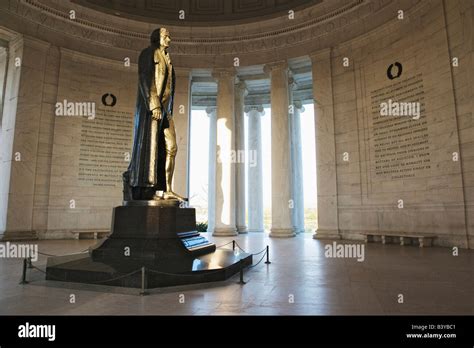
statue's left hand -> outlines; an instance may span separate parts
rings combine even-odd
[[[158,109],[154,109],[152,112],[152,118],[157,121],[161,120],[162,116],[161,111]]]

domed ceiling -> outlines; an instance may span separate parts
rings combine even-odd
[[[296,11],[322,2],[322,0],[71,0],[76,4],[117,16],[155,23],[182,25],[182,24],[204,26],[225,25],[258,21],[275,17],[285,14],[290,10]],[[183,9],[184,13],[184,21],[178,17]]]

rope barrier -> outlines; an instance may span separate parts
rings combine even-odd
[[[265,254],[263,254],[259,261],[254,265],[249,266],[248,268],[251,269],[259,265],[265,257],[267,254],[266,252]]]
[[[139,269],[124,275],[113,278],[106,280],[101,281],[93,282],[93,284],[100,284],[116,280],[131,276],[132,275],[142,271],[142,268]]]
[[[141,290],[139,294],[142,296],[145,296],[149,294],[146,290],[148,288],[148,284],[146,276],[146,268],[144,267],[142,267],[141,270],[142,275]]]
[[[240,268],[239,277],[239,284],[242,284],[243,285],[247,283],[244,281],[243,275],[244,277],[243,270],[244,270],[243,261],[244,260],[240,259],[239,264]]]
[[[223,247],[232,243],[235,243],[240,250],[246,253],[248,253],[234,240],[232,241],[227,243],[216,247],[216,248],[220,248]],[[255,256],[260,254],[266,251],[267,249],[267,247],[264,248],[264,249],[259,252],[251,254],[251,255]]]
[[[137,270],[124,275],[119,276],[114,278],[93,282],[89,282],[92,284],[99,284],[108,282],[128,277],[136,273],[141,272],[142,269],[141,268]],[[33,265],[33,268],[45,274],[47,274],[46,271],[43,270]],[[64,281],[64,280],[53,276],[50,274],[48,276],[54,278],[59,281]]]
[[[238,242],[235,241],[235,244],[241,251],[246,252],[238,243]]]
[[[105,280],[97,281],[87,283],[94,284],[101,284],[125,278],[142,271],[142,283],[145,281],[145,267],[142,267],[139,269],[131,272],[120,276]],[[26,269],[27,267],[35,269],[47,275],[47,272],[33,265],[30,258],[26,258],[23,263],[23,267],[22,280],[21,284],[27,284],[26,277]],[[259,252],[250,255],[255,256],[264,253],[260,259],[255,265],[247,266],[250,269],[254,268],[260,264],[267,255],[267,259],[266,264],[271,264],[268,257],[269,253],[269,248],[267,245],[266,248]],[[181,274],[158,271],[147,269],[150,273],[166,275],[170,276],[191,277],[195,277],[202,274]],[[239,259],[240,267],[240,284],[246,284],[243,280],[243,259]],[[217,248],[219,248],[231,244],[236,245],[241,251],[245,252],[245,250],[238,245],[238,243],[234,240],[221,246]],[[218,272],[223,272],[219,269],[214,271],[208,272],[204,275],[211,275]],[[60,256],[58,255],[53,255],[45,253],[37,252],[40,254],[48,256]],[[48,276],[59,281],[65,281],[53,276],[51,274]],[[147,287],[142,284],[142,293],[140,294],[147,294],[143,291]],[[82,253],[87,250],[89,250],[89,248],[81,252]]]
[[[38,254],[46,256],[55,257],[68,256],[71,254],[63,255],[56,255],[40,252],[38,250]],[[86,253],[84,252],[89,251],[89,248],[83,250],[78,252],[77,254]]]
[[[172,273],[156,271],[151,269],[147,269],[147,271],[151,273],[167,275],[176,276],[185,276],[194,277],[197,275],[195,274],[186,274]],[[110,282],[111,281],[116,280],[130,276],[134,274],[142,271],[142,268],[124,275],[106,280],[96,282],[92,282],[93,284],[100,283]],[[45,274],[47,272],[33,265],[32,267],[37,270]],[[221,269],[206,273],[206,275],[213,274],[222,271]],[[56,278],[58,280],[64,280],[62,279]],[[55,278],[53,275],[52,277]]]
[[[257,253],[251,254],[251,255],[255,256],[260,254],[266,251],[267,249],[267,247],[264,248],[264,249]]]
[[[26,279],[26,272],[28,261],[29,260],[25,259],[23,261],[22,275],[22,279],[20,283],[21,284],[26,284],[29,282]]]
[[[221,248],[234,242],[232,241],[230,242],[229,242],[225,244],[218,246],[216,246],[216,249]]]
[[[60,255],[54,255],[46,253],[43,253],[38,251],[38,254],[46,256],[48,256],[55,257]]]
[[[216,249],[218,249],[233,243],[242,251],[246,253],[248,252],[240,246],[237,242],[233,240],[233,241],[223,244],[219,246],[216,246]],[[38,250],[38,254],[46,256],[55,257],[69,256],[71,254],[61,255],[57,255],[40,252]],[[76,253],[79,254],[84,253],[89,251],[90,248],[88,246],[88,248],[78,252]],[[250,254],[254,256],[255,256],[260,254],[266,250],[266,248],[261,251],[256,253]]]
[[[195,277],[199,274],[183,274],[169,273],[165,272],[157,271],[150,269],[146,269],[151,273],[167,275],[176,276],[182,276]],[[206,273],[204,274],[207,275],[217,273],[223,271],[220,269],[218,270],[217,270]]]
[[[260,254],[266,251],[268,247],[265,247],[264,249],[259,252],[255,253],[251,253],[251,255],[255,256]],[[235,243],[240,250],[246,253],[248,252],[246,251],[245,251],[236,241]]]

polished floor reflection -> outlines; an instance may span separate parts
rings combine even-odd
[[[18,259],[0,259],[0,314],[104,314],[223,315],[336,315],[371,314],[474,314],[474,251],[461,249],[458,256],[453,256],[450,248],[421,248],[409,246],[370,244],[365,247],[365,260],[359,263],[355,258],[325,258],[325,246],[333,241],[313,240],[309,234],[290,239],[272,239],[263,234],[249,234],[235,238],[240,246],[247,251],[257,253],[269,244],[271,264],[267,265],[263,262],[245,273],[245,285],[238,284],[239,274],[224,282],[151,290],[149,296],[139,296],[137,290],[103,286],[45,281],[44,274],[37,270],[28,270],[29,285],[19,285],[23,262]],[[82,251],[96,242],[91,240],[38,241],[40,252],[59,255]],[[219,246],[229,242],[234,238],[215,238],[207,236]],[[41,256],[35,264],[40,270],[45,268],[46,256]],[[70,303],[70,294],[75,294],[76,303]],[[254,257],[254,264],[259,261],[261,254]],[[337,243],[355,243],[347,241]]]

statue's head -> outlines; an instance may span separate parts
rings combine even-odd
[[[156,28],[152,33],[150,37],[151,44],[156,47],[161,47],[168,48],[171,40],[169,35],[169,31],[165,28]]]

